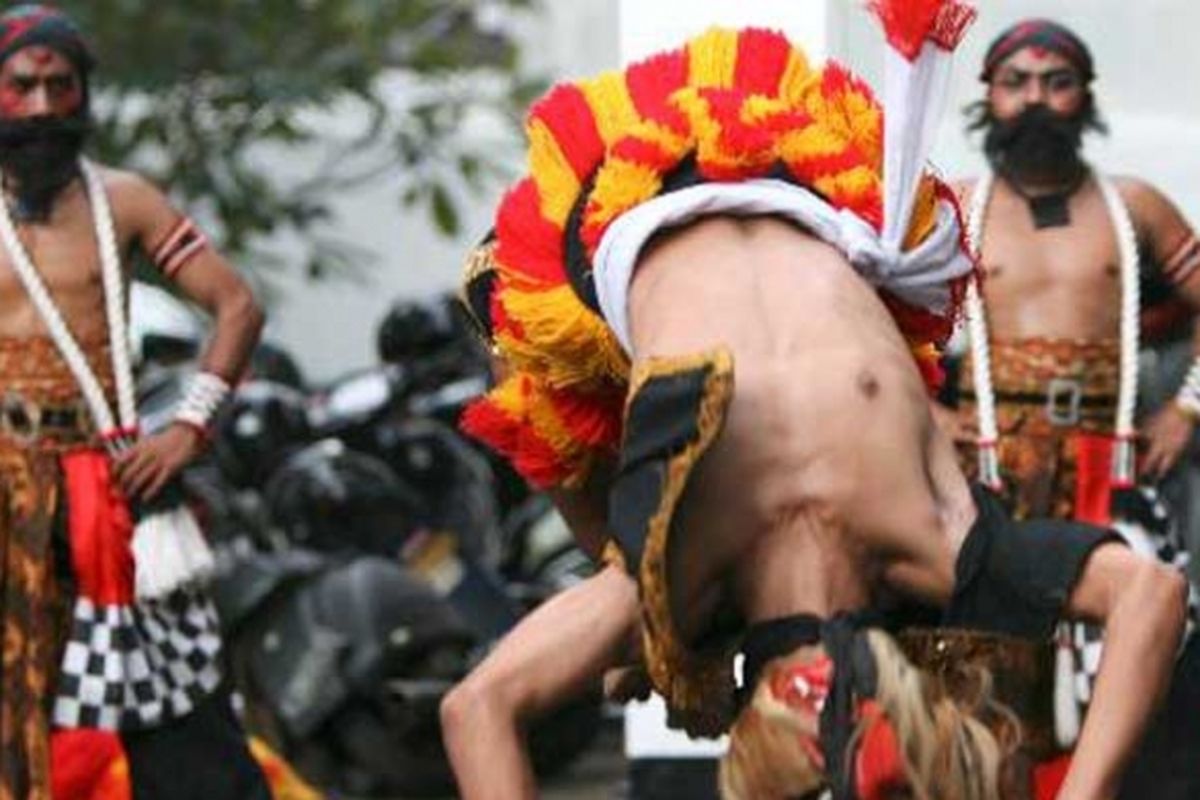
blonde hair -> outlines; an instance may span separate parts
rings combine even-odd
[[[876,668],[876,700],[895,733],[908,783],[907,794],[915,800],[999,800],[1003,766],[1019,739],[1019,726],[1013,714],[992,700],[991,675],[979,668],[973,687],[952,697],[911,663],[887,634],[870,630],[865,634]],[[775,697],[770,688],[770,675],[813,656],[809,647],[770,662],[752,699],[737,719],[731,733],[730,749],[720,764],[719,783],[723,800],[774,800],[806,795],[829,783],[824,771],[801,746],[801,738],[815,739],[819,734],[808,720]],[[861,722],[847,747],[853,753],[864,733]]]

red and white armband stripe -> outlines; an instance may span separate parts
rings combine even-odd
[[[155,250],[152,256],[154,263],[166,278],[172,278],[196,255],[208,247],[208,240],[191,219],[183,216],[163,241]]]
[[[1168,258],[1163,266],[1163,277],[1173,285],[1179,285],[1187,281],[1200,266],[1200,242],[1194,234],[1188,236],[1186,240],[1177,248],[1173,255]]]

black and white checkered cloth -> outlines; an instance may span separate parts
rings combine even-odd
[[[1181,542],[1177,522],[1155,488],[1146,486],[1136,488],[1132,508],[1127,504],[1114,510],[1114,523],[1110,526],[1123,537],[1135,553],[1175,566],[1186,575],[1189,561],[1188,552]],[[1060,633],[1069,636],[1073,666],[1073,692],[1081,720],[1093,695],[1101,660],[1103,631],[1098,626],[1081,623],[1064,624]],[[1184,639],[1185,643],[1200,622],[1200,597],[1194,584],[1190,584],[1188,604],[1188,619]]]
[[[194,590],[182,590],[156,601],[140,601],[132,605],[99,606],[81,597],[75,604],[71,636],[65,649],[53,712],[55,726],[129,730],[157,726],[187,714],[222,682],[220,661],[221,641],[215,608],[206,596]]]

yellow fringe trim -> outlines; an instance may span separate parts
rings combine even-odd
[[[818,192],[830,197],[840,196],[860,197],[880,186],[881,182],[879,174],[868,167],[862,166],[820,178],[815,181],[814,185]]]
[[[935,228],[937,220],[937,199],[935,185],[928,177],[920,182],[914,206],[913,215],[903,245],[905,251],[915,247],[926,239]]]
[[[551,131],[542,120],[533,119],[527,127],[529,142],[529,163],[530,173],[538,189],[541,214],[549,221],[561,228],[565,227],[576,199],[582,191],[582,186]]]
[[[662,188],[662,178],[652,167],[612,157],[597,173],[594,188],[589,201],[586,216],[586,225],[606,225],[625,211],[657,195]]]
[[[813,71],[807,58],[803,53],[793,48],[781,79],[778,93],[782,100],[790,106],[799,106],[802,99],[809,91],[820,82],[820,73]]]
[[[713,28],[691,41],[688,46],[689,68],[688,86],[699,88],[717,88],[725,89],[733,87],[739,46],[739,35],[738,30]]]
[[[502,336],[502,348],[518,368],[529,366],[544,377],[547,384],[555,388],[611,382],[622,383],[626,380],[630,367],[628,359],[605,322],[581,303],[570,285],[564,284],[544,291],[521,291],[511,287],[503,290],[500,296],[506,312],[524,328],[524,339],[518,339],[509,335]]]
[[[591,79],[580,81],[579,86],[593,112],[598,131],[606,146],[611,147],[614,143],[627,134],[630,128],[638,124],[640,118],[628,89],[624,74],[620,72],[611,71]]]
[[[828,127],[818,124],[813,124],[801,130],[781,136],[776,146],[777,155],[787,163],[800,164],[812,158],[823,158],[843,154],[847,147],[847,140]]]

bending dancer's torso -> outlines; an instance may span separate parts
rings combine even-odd
[[[716,606],[730,591],[749,622],[802,612],[826,615],[879,602],[878,587],[886,583],[935,601],[946,599],[952,587],[954,556],[975,515],[967,484],[955,467],[953,450],[932,425],[926,392],[906,344],[881,301],[838,252],[785,222],[768,218],[720,219],[705,220],[674,234],[644,254],[631,288],[630,309],[635,361],[726,346],[735,358],[735,390],[725,429],[693,477],[679,511],[669,557],[673,611],[684,636],[700,634]]]

